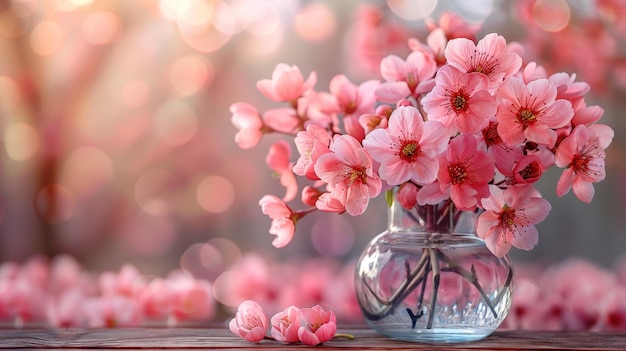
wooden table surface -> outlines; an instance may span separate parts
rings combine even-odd
[[[0,349],[55,349],[104,350],[108,349],[175,350],[189,349],[204,350],[255,350],[308,348],[312,346],[297,344],[285,345],[269,339],[256,344],[249,343],[232,335],[227,328],[219,326],[208,328],[159,328],[69,329],[0,329]],[[315,350],[325,350],[342,348],[357,350],[626,350],[626,333],[602,333],[499,331],[480,341],[462,344],[428,345],[391,340],[378,335],[366,327],[356,327],[352,329],[339,329],[338,333],[349,333],[355,335],[355,339],[337,338],[315,348]]]

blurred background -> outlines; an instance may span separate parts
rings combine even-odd
[[[524,0],[520,1],[412,0],[365,1],[247,0],[144,0],[122,1],[73,0],[8,0],[0,2],[0,248],[0,262],[21,262],[34,255],[72,255],[88,270],[117,270],[124,263],[134,264],[144,274],[161,275],[178,268],[212,281],[249,251],[277,261],[303,257],[324,257],[349,263],[386,224],[385,204],[378,198],[363,217],[311,215],[302,221],[291,244],[280,250],[271,247],[270,219],[262,214],[257,202],[265,193],[282,194],[282,189],[263,160],[273,137],[267,137],[253,150],[241,150],[235,143],[229,105],[242,100],[262,110],[275,107],[256,90],[256,81],[269,77],[277,63],[296,64],[306,77],[312,71],[318,72],[317,90],[328,90],[328,83],[335,74],[346,74],[354,83],[378,77],[378,60],[389,53],[408,54],[407,38],[426,38],[425,20],[451,10],[469,22],[483,25],[477,37],[495,31],[527,47],[526,60],[537,60],[552,73],[564,70],[593,86],[586,102],[605,107],[603,122],[615,128],[616,136],[607,153],[607,179],[597,185],[593,204],[583,204],[571,193],[560,199],[554,196],[558,172],[549,175],[538,187],[554,208],[546,221],[539,225],[540,243],[532,252],[511,251],[514,260],[522,262],[554,262],[578,256],[609,268],[626,250],[626,177],[624,99],[626,92],[626,4],[619,0]]]

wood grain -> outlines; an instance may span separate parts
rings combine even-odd
[[[184,349],[209,350],[213,349],[226,350],[266,350],[307,348],[311,346],[296,344],[285,345],[269,339],[256,344],[252,344],[234,336],[223,326],[206,328],[126,328],[102,329],[0,329],[0,349],[81,349],[85,350],[122,349],[151,349],[180,350]],[[403,342],[382,337],[365,327],[350,329],[342,329],[337,332],[355,334],[355,339],[338,338],[316,347],[316,351],[342,348],[357,350],[626,350],[626,333],[600,333],[505,331],[498,331],[487,338],[477,342],[461,344],[431,345]]]

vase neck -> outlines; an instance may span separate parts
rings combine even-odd
[[[411,209],[404,209],[394,197],[394,201],[392,201],[388,211],[388,230],[391,232],[400,232],[404,231],[417,233],[440,234],[452,233],[457,234],[475,234],[476,219],[478,215],[478,211],[466,211],[457,209],[451,201],[444,201],[436,205],[417,206]]]

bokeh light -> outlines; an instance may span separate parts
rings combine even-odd
[[[159,0],[159,10],[163,17],[171,21],[175,21],[195,0]]]
[[[226,268],[224,264],[224,258],[221,252],[215,247],[208,243],[195,243],[186,249],[180,260],[180,268],[184,271],[198,278],[206,279],[211,281],[215,280],[220,273]]]
[[[315,250],[323,256],[334,257],[339,257],[350,251],[353,247],[355,234],[352,225],[342,217],[338,216],[330,219],[325,218],[317,220],[314,224],[311,230],[311,241]]]
[[[0,13],[0,34],[7,38],[14,39],[20,37],[25,32],[18,18],[12,15],[11,11],[4,11]]]
[[[183,96],[189,96],[197,93],[203,88],[209,85],[214,75],[213,67],[210,62],[199,55],[194,54],[192,55],[184,56],[174,61],[170,69],[170,80],[176,92]]]
[[[196,194],[199,205],[206,211],[210,213],[221,213],[229,209],[233,204],[235,196],[235,189],[231,181],[225,178],[225,177],[213,175],[205,178],[198,187]]]
[[[310,3],[301,8],[295,16],[293,21],[295,30],[299,36],[308,41],[315,42],[326,40],[334,34],[337,28],[337,20],[335,15],[327,5],[323,3]]]
[[[62,179],[75,194],[88,195],[100,190],[104,185],[112,179],[114,172],[113,162],[105,152],[95,147],[79,147],[70,152],[63,166],[63,170]]]
[[[226,44],[230,39],[233,34],[221,31],[212,24],[215,13],[215,5],[199,0],[188,3],[188,6],[178,8],[179,14],[176,18],[180,34],[183,39],[189,46],[198,51],[206,53],[216,51]]]
[[[534,21],[539,27],[548,32],[557,32],[562,30],[569,24],[571,13],[568,3],[564,0],[537,0],[533,6],[532,12]]]
[[[232,8],[229,3],[222,1],[215,1],[215,14],[212,19],[211,24],[218,30],[223,33],[227,35],[233,35],[240,31],[241,29],[239,25],[235,14]]]
[[[20,122],[10,125],[6,130],[4,138],[4,143],[6,152],[13,160],[22,161],[30,158],[39,151],[41,143],[40,137],[38,131],[32,126],[25,123]]]
[[[232,6],[238,20],[243,29],[252,34],[258,36],[269,36],[279,29],[280,25],[280,16],[277,8],[276,3],[263,0],[232,0]]]
[[[196,133],[198,126],[198,119],[195,110],[182,100],[172,100],[159,107],[153,121],[153,129],[156,137],[168,144],[175,146],[187,143]]]
[[[406,20],[416,20],[423,19],[431,15],[437,6],[438,0],[387,0],[386,2],[389,7],[393,12],[396,15]]]
[[[216,300],[220,303],[226,306],[235,307],[240,302],[238,298],[229,293],[229,283],[235,281],[239,280],[240,276],[237,272],[233,271],[224,271],[214,280],[213,289],[213,293]]]
[[[189,3],[179,14],[178,19],[179,23],[187,27],[192,31],[194,27],[201,31],[207,28],[211,24],[211,20],[214,15],[215,3],[216,2],[203,0],[197,0]]]
[[[65,33],[62,27],[57,22],[51,21],[43,21],[36,26],[31,33],[30,38],[30,42],[31,48],[35,54],[42,56],[48,56],[57,52],[63,44],[65,39]]]
[[[220,252],[223,260],[224,267],[230,266],[241,259],[242,255],[241,249],[239,247],[233,240],[220,237],[216,237],[218,238],[213,238],[208,241],[208,244]],[[207,252],[203,251],[201,253],[201,258],[202,264],[206,267],[210,267],[212,260],[206,257]]]
[[[156,168],[145,171],[138,179],[135,184],[134,193],[136,201],[140,208],[147,213],[154,216],[162,216],[170,213],[172,204],[167,199],[163,197],[163,189],[168,189],[175,181],[175,176],[170,170]]]
[[[21,99],[21,95],[19,86],[14,80],[9,77],[5,76],[0,76],[0,92],[2,92],[0,95],[0,108],[5,109],[5,113],[12,113],[14,108],[18,105]]]
[[[84,10],[88,8],[93,4],[93,0],[57,0],[53,2],[59,10],[67,12],[80,10]]]
[[[14,16],[21,18],[25,18],[30,16],[34,14],[38,7],[38,6],[42,5],[41,1],[35,0],[13,0],[10,4],[11,11]]]
[[[74,196],[68,188],[60,184],[48,184],[41,189],[37,195],[36,200],[36,207],[41,218],[50,223],[55,224],[59,224],[69,219],[74,213],[76,204]]]
[[[118,239],[124,253],[130,255],[150,256],[167,254],[172,248],[177,239],[177,234],[175,225],[168,216],[163,216],[155,217],[146,213],[140,213],[124,222],[118,232]]]
[[[105,45],[112,42],[121,35],[122,27],[122,23],[119,16],[111,12],[98,12],[89,15],[85,20],[82,27],[82,33],[84,38],[89,44],[96,45]]]
[[[123,103],[127,106],[132,108],[135,107],[140,107],[145,105],[149,102],[151,94],[151,90],[149,86],[144,81],[138,80],[131,80],[126,82],[123,86],[121,90],[121,98]]]
[[[466,20],[472,23],[482,23],[489,16],[493,14],[494,10],[494,0],[474,0],[470,1],[464,0],[455,0],[455,6],[459,9],[458,13],[463,16]]]

